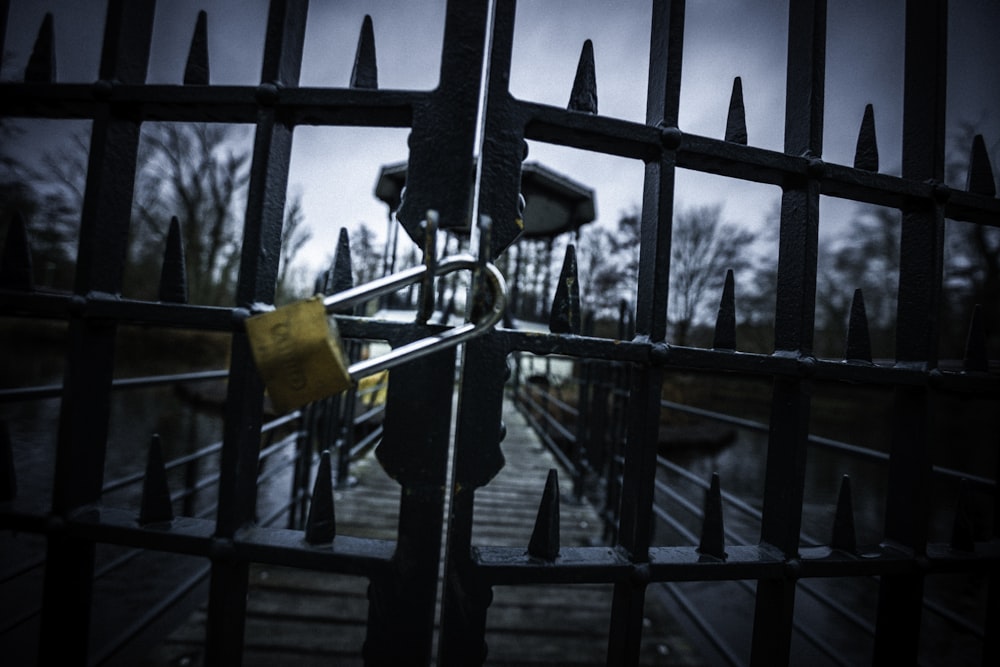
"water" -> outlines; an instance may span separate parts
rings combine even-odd
[[[188,384],[191,389],[205,392],[210,401],[193,401],[174,384],[111,391],[104,470],[105,485],[144,470],[152,437],[159,436],[165,462],[220,442],[223,432],[224,380]],[[61,400],[53,398],[0,404],[0,420],[5,421],[10,434],[19,489],[18,501],[43,514],[50,508]],[[151,343],[148,350],[133,350],[130,333],[126,328],[116,358],[115,378],[125,378],[224,368],[225,361],[214,349],[208,360],[185,358],[184,338],[175,353],[166,345]],[[15,337],[6,346],[18,352],[5,358],[4,386],[13,387],[60,385],[65,367],[58,331],[51,342],[32,343]],[[291,471],[271,477],[259,490],[258,507],[261,516],[288,502],[291,479]],[[110,506],[137,509],[141,498],[141,484],[133,484],[105,495],[101,501]],[[211,518],[209,510],[216,501],[216,488],[213,484],[200,493],[190,512]],[[218,476],[220,456],[217,452],[198,461],[196,473],[199,478]],[[176,495],[191,481],[183,465],[168,472],[168,487]],[[264,464],[268,468],[289,462],[294,450],[288,446]],[[288,426],[274,433],[278,439],[290,432]],[[183,513],[183,502],[176,501],[175,514]],[[213,341],[206,340],[203,346],[211,349]]]
[[[811,641],[798,631],[793,641],[793,664],[824,665],[870,664],[873,641],[869,628],[875,624],[879,585],[875,577],[800,580],[795,601],[795,620],[814,636]],[[853,504],[859,550],[874,550],[882,537],[887,481],[886,464],[855,459],[814,445],[808,450],[802,522],[802,547],[829,544],[841,478],[845,473],[851,477]],[[767,434],[741,429],[731,446],[707,451],[668,451],[665,456],[707,483],[712,473],[719,472],[722,491],[732,493],[760,512],[764,486],[767,448]],[[710,584],[688,583],[680,588],[690,598],[698,600],[699,608],[742,660],[748,661],[754,611],[753,582],[723,582]],[[926,608],[920,637],[922,665],[979,665],[980,642],[973,634],[946,621]],[[979,575],[961,574],[926,578],[925,599],[974,620],[981,630],[985,617],[985,578]],[[949,542],[957,486],[952,481],[937,479],[928,490],[933,500],[930,530],[932,541]],[[760,537],[760,521],[724,499],[723,510],[728,544],[756,544]],[[680,475],[661,469],[659,478],[701,509],[704,491]],[[700,535],[700,520],[661,493],[657,500],[692,533]],[[656,545],[690,545],[686,538],[662,522],[657,526]],[[980,532],[989,525],[988,499],[984,496],[974,502]],[[820,598],[826,599],[846,610],[850,616],[841,613]],[[832,660],[817,643],[822,644],[836,656]],[[952,456],[969,459],[969,453]],[[673,598],[666,594],[668,605]]]

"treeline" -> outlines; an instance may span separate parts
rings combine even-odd
[[[231,306],[237,278],[251,154],[249,129],[234,125],[144,123],[137,162],[128,244],[125,260],[125,297],[156,300],[166,238],[173,219],[181,233],[185,257],[189,303]],[[6,229],[15,214],[23,217],[31,243],[35,284],[44,289],[63,290],[72,289],[89,150],[86,134],[70,134],[61,150],[44,154],[33,163],[4,154],[0,191],[0,238],[6,238]],[[290,297],[304,277],[295,275],[293,260],[311,235],[305,227],[300,193],[293,193],[286,202],[278,285],[279,300]],[[20,131],[15,127],[3,126],[5,138]]]
[[[778,206],[760,231],[722,220],[722,206],[679,207],[673,221],[668,302],[668,340],[675,345],[712,346],[715,320],[728,271],[734,272],[738,350],[765,353],[773,351],[773,326],[776,297]],[[835,358],[844,354],[848,319],[858,289],[867,314],[873,357],[893,359],[902,219],[900,211],[859,204],[837,235],[822,236],[818,247],[814,355]],[[947,220],[945,227],[941,311],[938,315],[940,358],[962,358],[971,315],[978,304],[987,329],[991,358],[1000,354],[1000,229]],[[581,230],[575,246],[580,279],[581,309],[593,319],[596,334],[614,336],[628,331],[635,302],[639,259],[640,215],[635,211],[623,214],[614,228],[595,226]],[[520,241],[503,265],[515,288],[515,316],[530,320],[546,321],[566,241]]]

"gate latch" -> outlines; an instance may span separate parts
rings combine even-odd
[[[507,286],[503,275],[493,264],[463,253],[432,261],[329,296],[319,295],[249,317],[245,324],[255,362],[276,410],[286,412],[350,388],[360,379],[405,362],[454,346],[485,333],[501,318],[507,303]],[[473,297],[477,304],[485,304],[476,320],[436,333],[401,346],[386,354],[363,360],[348,366],[335,319],[329,314],[421,281],[426,285],[435,277],[466,269],[479,272],[481,279],[474,282],[479,290],[489,287],[489,297],[478,293]]]

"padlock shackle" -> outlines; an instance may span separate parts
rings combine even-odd
[[[417,340],[394,349],[389,353],[352,364],[347,370],[353,381],[374,374],[408,360],[419,358],[440,350],[450,348],[484,333],[500,320],[507,305],[507,287],[504,275],[491,263],[481,263],[472,255],[463,253],[446,257],[437,262],[434,273],[439,276],[460,270],[481,270],[492,292],[492,307],[475,322],[469,322]],[[427,265],[420,265],[323,298],[323,304],[327,313],[356,305],[420,281],[428,271]]]
[[[383,295],[397,291],[401,288],[418,282],[424,277],[428,270],[426,265],[419,265],[325,297],[322,302],[328,313],[349,308]],[[435,268],[435,275],[439,276],[463,269],[476,269],[479,265],[471,254],[463,253],[449,256],[438,261]],[[506,295],[506,286],[504,282],[504,292]]]

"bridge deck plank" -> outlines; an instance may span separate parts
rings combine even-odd
[[[315,664],[360,665],[367,611],[366,578],[262,566],[252,568],[244,665],[294,664],[305,667]],[[488,618],[489,665],[604,665],[611,598],[611,586],[579,585],[571,586],[497,586]],[[527,546],[548,470],[559,466],[513,406],[505,405],[507,436],[502,445],[507,465],[489,485],[477,491],[473,539],[476,545]],[[394,540],[400,488],[381,469],[371,453],[351,468],[358,484],[335,491],[338,534]],[[669,664],[694,666],[702,664],[677,624],[650,605],[642,656],[644,665]],[[181,664],[196,667],[202,664],[205,612],[202,607],[147,657],[143,667],[164,667]],[[569,547],[597,543],[602,528],[595,507],[585,502],[573,502],[569,475],[560,474],[562,544]]]

